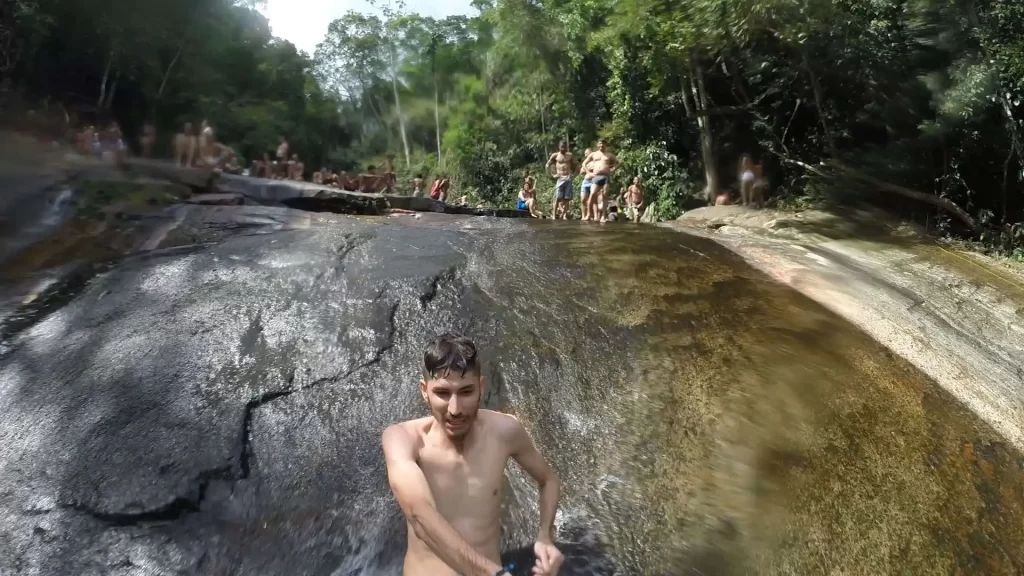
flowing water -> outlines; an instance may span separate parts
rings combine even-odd
[[[485,361],[485,406],[517,414],[563,479],[558,538],[568,558],[564,574],[1018,574],[1024,571],[1024,458],[922,375],[835,315],[755,271],[715,243],[659,228],[625,225],[594,226],[440,216],[386,219],[317,215],[300,227],[241,227],[227,235],[208,217],[216,211],[196,208],[167,242],[183,244],[95,267],[95,277],[47,294],[2,335],[0,365],[0,574],[319,574],[343,576],[399,574],[406,528],[387,487],[378,437],[387,424],[426,413],[416,387],[423,345],[438,331],[458,330],[476,339]],[[504,548],[523,564],[537,525],[536,489],[512,464],[503,514]]]

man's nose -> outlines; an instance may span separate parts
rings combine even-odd
[[[448,406],[448,413],[453,416],[458,417],[461,413],[461,408],[459,404],[457,396],[453,396],[449,401]]]

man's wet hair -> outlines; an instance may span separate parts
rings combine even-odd
[[[423,371],[425,380],[445,377],[453,373],[463,376],[469,373],[479,374],[480,370],[475,344],[468,338],[452,333],[446,333],[437,337],[428,344],[424,352],[424,364]]]

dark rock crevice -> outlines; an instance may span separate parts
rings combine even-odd
[[[85,514],[94,519],[110,525],[123,527],[143,524],[175,521],[186,515],[200,510],[211,482],[218,481],[234,481],[234,475],[231,465],[201,472],[196,478],[191,481],[187,493],[176,497],[166,504],[154,508],[123,512],[112,512],[100,510],[78,502],[64,503],[59,507]]]
[[[384,342],[376,348],[372,356],[364,362],[337,375],[321,378],[307,384],[294,387],[295,369],[293,369],[285,387],[281,389],[267,392],[249,401],[245,406],[242,427],[241,447],[238,459],[239,465],[236,480],[249,479],[255,457],[254,450],[252,446],[252,419],[257,409],[277,399],[289,396],[297,392],[317,388],[321,386],[334,384],[350,377],[354,374],[378,363],[383,359],[385,354],[394,347],[398,331],[396,320],[399,305],[396,301],[390,306],[387,315],[387,327],[384,333]]]
[[[439,288],[443,282],[451,284],[455,282],[458,271],[457,267],[449,267],[431,278],[425,291],[420,295],[419,299],[421,310],[426,310],[429,305],[434,301],[438,294]]]

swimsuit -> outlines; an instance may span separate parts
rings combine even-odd
[[[748,170],[743,172],[741,176],[741,181],[745,183],[748,182],[752,182],[755,180],[755,176],[753,172]]]
[[[571,177],[559,177],[556,182],[555,189],[556,195],[556,199],[560,201],[571,200],[572,196],[571,189],[571,184],[572,180]]]
[[[528,206],[524,200],[520,198],[517,202],[517,210],[524,211],[528,210]]]
[[[592,181],[589,177],[585,177],[582,183],[581,188],[581,196],[588,196],[591,191]]]
[[[608,182],[608,175],[595,175],[593,178],[593,186],[605,186]]]

